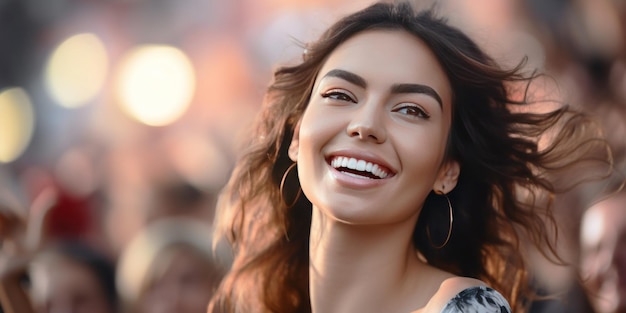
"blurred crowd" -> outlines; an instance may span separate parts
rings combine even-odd
[[[364,7],[373,1],[288,0],[0,0],[0,237],[0,274],[10,278],[10,273],[28,273],[18,277],[38,312],[205,312],[211,292],[227,269],[230,252],[222,244],[213,249],[211,227],[217,198],[242,148],[275,66],[300,60],[304,45],[340,15]],[[539,96],[565,102],[597,117],[611,146],[617,173],[626,174],[626,1],[622,0],[422,0],[414,0],[418,5],[435,6],[449,21],[467,32],[505,67],[514,66],[527,56],[526,68],[546,73],[559,87]],[[626,196],[602,193],[619,188],[619,174],[610,187],[582,186],[555,199],[559,235],[557,249],[565,265],[556,265],[536,250],[528,252],[533,282],[539,294],[548,298],[533,305],[533,312],[626,312]]]

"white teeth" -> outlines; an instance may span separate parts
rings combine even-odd
[[[365,171],[370,173],[380,178],[386,178],[389,174],[383,170],[376,164],[371,163],[364,160],[358,160],[355,158],[351,158],[338,156],[334,158],[331,162],[331,166],[335,168],[345,167],[354,170],[361,171]]]
[[[356,169],[357,165],[357,160],[354,158],[350,158],[348,162],[347,167],[351,169]]]
[[[348,165],[348,158],[340,158],[342,157],[338,158],[341,160],[340,165],[342,167],[347,167]]]

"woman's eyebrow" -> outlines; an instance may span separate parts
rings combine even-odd
[[[442,99],[438,93],[432,88],[426,85],[418,84],[412,84],[405,83],[401,84],[394,84],[391,89],[391,93],[401,94],[404,93],[413,93],[424,94],[431,97],[437,101],[441,109],[443,109]],[[342,79],[362,88],[366,88],[367,84],[366,80],[362,77],[354,73],[345,70],[339,69],[334,69],[325,74],[323,78],[330,77],[334,77]]]
[[[334,69],[325,74],[324,78],[329,77],[335,77],[340,78],[349,82],[362,88],[366,88],[367,84],[365,80],[365,79],[358,75],[348,71],[340,69]]]
[[[437,92],[432,88],[426,85],[418,84],[394,84],[391,89],[391,93],[415,93],[424,94],[429,96],[435,99],[438,103],[441,109],[443,109],[443,106],[441,98]]]

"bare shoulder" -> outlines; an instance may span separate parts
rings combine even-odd
[[[469,312],[492,312],[496,313],[505,312],[510,312],[509,306],[506,300],[503,296],[480,280],[466,277],[454,277],[444,280],[423,311],[425,313],[446,313]]]

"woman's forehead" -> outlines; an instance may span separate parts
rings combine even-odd
[[[323,80],[329,72],[339,69],[356,75],[364,80],[366,85],[378,86],[408,83],[415,83],[430,86],[436,90],[444,101],[450,103],[451,99],[451,87],[447,76],[436,55],[425,42],[415,35],[403,30],[376,29],[363,31],[349,38],[334,49],[329,55],[317,75],[316,84]]]

